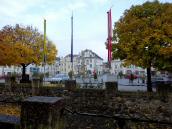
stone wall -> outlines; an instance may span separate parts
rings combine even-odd
[[[84,90],[80,90],[73,92],[71,92],[69,96],[66,96],[66,107],[70,109],[72,111],[76,111],[82,113],[87,113],[100,114],[112,116],[118,114],[124,114],[132,117],[136,117],[144,119],[150,119],[160,121],[165,121],[172,122],[172,97],[168,96],[171,97],[165,102],[160,100],[158,95],[149,94],[143,93],[125,93],[119,94],[119,93],[113,96],[109,96],[107,91],[105,90],[100,90],[82,89]],[[110,129],[119,128],[119,126],[118,126],[120,122],[114,119],[105,118],[99,117],[94,117],[79,115],[73,115],[68,112],[65,112],[66,124],[66,129]],[[123,121],[122,120],[121,125],[125,125],[124,129],[128,129],[132,128],[139,129],[171,129],[172,127],[172,126],[148,123],[128,121]]]
[[[53,88],[55,89],[48,89],[44,88],[43,93],[47,93],[44,95],[50,95],[50,92],[54,96],[62,96],[65,100],[66,108],[72,111],[76,111],[82,113],[89,113],[107,115],[112,116],[118,114],[123,114],[128,115],[132,117],[145,118],[162,121],[167,121],[172,122],[172,96],[168,96],[169,98],[165,101],[161,101],[159,94],[153,94],[141,92],[121,92],[116,93],[112,94],[110,91],[112,90],[94,89],[78,89],[70,91],[67,91],[63,89]],[[154,124],[142,123],[130,121],[116,121],[118,120],[102,117],[94,117],[85,115],[85,116],[81,115],[73,114],[65,110],[64,115],[64,125],[63,125],[65,129],[118,129],[120,124],[126,126],[122,129],[128,129],[132,128],[139,129],[171,129],[172,127],[165,125]]]
[[[34,95],[41,96],[58,96],[56,95],[60,96],[61,95],[63,90],[64,90],[64,88],[54,87],[49,86],[39,87],[32,87],[31,84],[24,84],[26,85],[19,84],[21,85],[16,85],[16,86],[9,89],[8,89],[4,87],[5,88],[0,88],[0,93],[5,93],[9,94],[9,93],[18,95],[27,96],[36,96]]]

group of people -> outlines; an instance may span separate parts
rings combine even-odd
[[[145,75],[144,74],[140,77],[133,76],[135,75],[131,73],[129,77],[129,83],[133,83],[134,79],[138,78],[138,83],[141,81],[139,81],[141,78],[142,83],[145,83]]]

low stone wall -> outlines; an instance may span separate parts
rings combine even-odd
[[[127,114],[132,117],[145,118],[161,121],[167,121],[172,122],[172,96],[167,96],[170,98],[165,101],[161,101],[160,96],[154,93],[136,92],[111,92],[111,90],[101,89],[78,89],[66,91],[65,89],[53,88],[47,89],[43,88],[42,94],[49,95],[58,96],[62,96],[65,100],[66,107],[72,111],[76,111],[82,113],[89,113],[107,115],[112,116],[116,114]],[[167,125],[163,125],[148,123],[128,121],[124,121],[120,122],[114,119],[88,116],[74,115],[67,111],[64,111],[64,122],[61,126],[66,129],[115,129],[119,128],[119,123],[126,126],[122,129],[128,129],[132,128],[139,129],[171,129],[171,127]],[[44,108],[39,108],[35,111],[40,112],[38,111]],[[36,114],[31,111],[26,111],[31,113]],[[54,108],[58,109],[55,105]],[[48,113],[45,112],[46,108],[43,113]],[[35,109],[36,107],[32,108]],[[41,93],[41,91],[38,92]]]
[[[65,89],[69,91],[73,91],[76,90],[76,80],[69,80],[65,81],[64,85],[65,83]]]
[[[146,119],[150,119],[160,121],[167,121],[172,122],[172,96],[165,102],[160,99],[158,95],[159,94],[141,93],[143,92],[135,93],[127,92],[123,93],[119,93],[114,96],[109,95],[107,91],[105,90],[104,90],[81,89],[70,93],[70,96],[66,96],[66,107],[73,111],[76,111],[82,113],[91,113],[96,114],[107,115],[112,116],[116,114],[121,114],[130,115],[127,117],[136,117]],[[98,117],[85,116],[79,115],[73,115],[67,112],[65,113],[66,123],[66,129],[81,129],[79,128],[86,129],[115,129],[120,128],[119,125],[120,122],[114,119]],[[123,120],[122,125],[126,125],[122,128],[124,129],[128,129],[132,128],[139,129],[171,129],[172,127],[172,126],[167,125],[153,124],[153,123],[135,122],[131,121],[127,120],[129,121],[124,121]]]
[[[172,93],[172,84],[158,84],[156,87],[157,94],[158,93],[164,95],[169,94],[167,93]]]
[[[64,88],[54,87],[49,86],[37,87],[32,87],[31,84],[24,85],[20,84],[21,85],[18,85],[14,87],[11,88],[10,92],[14,94],[20,94],[24,96],[36,96],[34,95],[41,96],[54,96],[58,95],[59,96],[61,95],[63,90],[64,90]],[[7,92],[9,92],[8,90]]]

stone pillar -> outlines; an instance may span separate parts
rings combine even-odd
[[[29,75],[25,74],[27,75],[22,75],[22,80],[21,78],[20,83],[31,83],[31,81],[29,79]]]
[[[118,83],[116,82],[105,82],[106,90],[107,97],[108,96],[115,96],[115,94],[118,90]]]
[[[76,80],[68,80],[66,81],[65,82],[65,89],[70,91],[74,91],[76,88]]]
[[[21,109],[21,128],[24,129],[62,129],[63,123],[64,122],[62,118],[63,117],[64,103],[64,99],[60,97],[52,97],[36,96],[32,96],[34,97],[29,97],[22,102]]]
[[[164,100],[168,99],[169,92],[170,94],[172,90],[172,86],[169,82],[169,84],[161,83],[159,84],[157,84],[156,87],[156,91],[159,95],[162,101],[163,100]]]
[[[32,80],[32,86],[35,87],[39,87],[40,85],[40,78],[38,77],[34,77]]]
[[[38,95],[39,93],[40,82],[40,78],[38,77],[33,77],[32,82],[32,95],[35,96],[33,95]]]

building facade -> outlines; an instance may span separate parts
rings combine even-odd
[[[132,74],[139,75],[147,73],[146,72],[146,70],[140,67],[138,67],[134,65],[124,66],[123,64],[124,62],[118,59],[119,60],[112,60],[111,64],[111,68],[110,72],[116,75],[117,75],[121,72],[123,74],[129,74],[134,73]]]
[[[45,73],[47,77],[48,76],[53,76],[59,73],[64,73],[68,74],[72,70],[75,75],[80,74],[93,74],[95,71],[97,74],[101,74],[109,72],[115,75],[117,75],[120,73],[124,74],[128,74],[133,73],[138,75],[139,74],[146,74],[146,70],[140,67],[137,67],[133,65],[127,66],[127,67],[123,65],[123,61],[119,60],[112,60],[111,62],[111,66],[110,70],[109,67],[108,63],[103,62],[103,59],[94,52],[91,50],[87,49],[82,51],[77,55],[73,55],[73,63],[72,65],[71,59],[71,55],[69,54],[64,57],[60,57],[56,58],[56,60],[54,64],[42,66],[37,66],[33,64],[30,65],[26,67],[26,74],[28,74],[31,76],[36,72],[41,73]],[[0,76],[10,74],[15,72],[16,73],[21,74],[22,72],[22,67],[13,66],[9,67],[8,66],[4,67],[5,66],[0,66]]]
[[[100,57],[95,53],[91,50],[86,49],[86,50],[81,51],[78,55],[73,55],[73,66],[72,68],[71,56],[70,54],[68,55],[63,58],[61,58],[60,68],[60,72],[62,73],[66,73],[66,74],[70,72],[71,71],[73,71],[74,74],[83,74],[97,72],[98,74],[102,73],[103,69],[103,59]]]
[[[12,73],[16,73],[21,74],[22,72],[22,71],[21,67],[15,66],[0,66],[0,76],[11,75]]]
[[[78,66],[79,64],[79,69],[81,72],[83,68],[83,66],[86,72],[92,74],[90,73],[96,72],[97,74],[101,74],[103,70],[103,59],[94,52],[91,50],[86,49],[86,50],[80,52],[79,55],[78,62],[79,62]]]
[[[71,59],[71,55],[70,54],[66,55],[63,59],[63,57],[59,60],[61,60],[59,67],[60,71],[60,73],[66,73],[67,74],[71,71],[73,71],[74,74],[78,73],[77,72],[77,67],[76,67],[78,63],[78,55],[73,55],[73,63],[72,65]]]
[[[35,73],[40,73],[44,74],[45,72],[46,76],[53,76],[57,74],[57,72],[58,74],[60,70],[59,68],[60,58],[56,58],[55,63],[48,65],[50,64],[46,64],[45,67],[42,65],[38,66],[34,64],[31,64],[26,67],[26,74],[30,75],[31,76]],[[21,75],[22,73],[22,67],[18,66],[0,66],[0,76],[11,75],[14,73]]]

